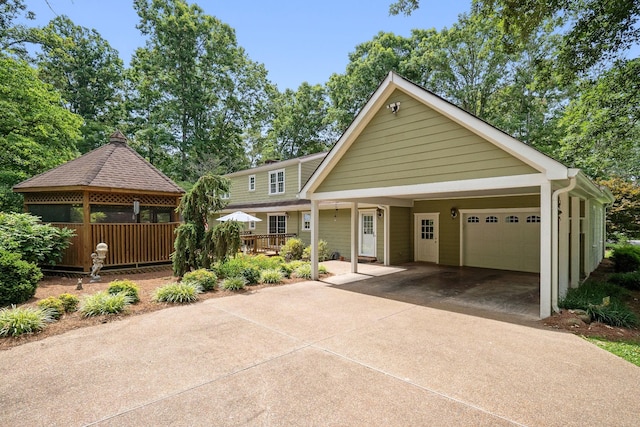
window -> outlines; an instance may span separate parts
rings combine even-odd
[[[248,179],[248,191],[251,192],[255,191],[256,178],[255,175],[250,175]]]
[[[251,230],[255,230],[256,226],[256,222],[254,221],[249,221],[248,224],[248,229]]]
[[[434,235],[434,220],[430,219],[422,219],[421,222],[421,239],[426,240],[433,240],[435,236]]]
[[[526,220],[527,223],[540,223],[540,216],[536,215],[530,215],[532,216],[528,216]]]
[[[479,223],[480,221],[479,217],[477,216],[471,216],[467,218],[467,223]]]
[[[508,216],[505,218],[505,222],[508,223],[518,223],[519,221],[519,217],[517,216]]]
[[[311,216],[310,212],[303,212],[302,215],[302,230],[305,231],[310,231],[311,229]]]
[[[277,194],[281,194],[285,192],[285,173],[284,168],[280,170],[274,171],[269,172],[269,195]]]
[[[286,233],[286,215],[269,215],[268,220],[268,234],[281,234]]]
[[[485,220],[486,223],[498,223],[498,218],[495,216],[487,216]]]
[[[220,196],[221,199],[226,200],[230,198],[230,193],[228,192],[224,193],[223,192]]]

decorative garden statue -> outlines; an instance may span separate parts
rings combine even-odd
[[[101,277],[98,274],[98,273],[104,265],[104,262],[106,258],[106,254],[108,250],[108,246],[104,243],[99,243],[96,247],[96,252],[92,253],[91,256],[93,263],[90,275],[91,277],[91,282],[95,282],[99,281]]]

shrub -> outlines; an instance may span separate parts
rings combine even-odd
[[[618,300],[611,300],[608,304],[602,303],[595,305],[590,305],[586,310],[593,320],[614,326],[621,327],[632,327],[638,325],[638,320],[635,314],[625,304]]]
[[[207,291],[214,290],[217,283],[217,277],[215,273],[211,271],[204,269],[197,269],[199,270],[192,271],[185,274],[182,279],[182,283],[191,283],[201,287],[203,291]]]
[[[295,274],[297,278],[311,279],[311,265],[307,263],[306,263],[302,265],[301,265],[295,269]]]
[[[222,278],[236,277],[242,275],[242,271],[250,265],[249,257],[242,255],[238,255],[234,258],[229,259],[226,261],[221,263],[217,263],[215,266],[218,276]]]
[[[0,248],[13,252],[21,254],[22,259],[30,263],[52,265],[59,261],[70,244],[70,239],[75,235],[75,231],[65,228],[59,228],[40,222],[38,217],[24,213],[0,213]]]
[[[72,294],[66,293],[64,293],[60,295],[59,294],[58,298],[63,304],[65,312],[73,312],[77,310],[79,303],[79,298],[76,296]]]
[[[329,272],[326,267],[326,266],[320,264],[318,268],[319,275],[320,274],[328,274]]]
[[[124,293],[131,298],[131,302],[132,304],[140,301],[139,294],[139,288],[133,281],[127,280],[115,280],[110,283],[108,289],[107,288],[108,293],[113,295],[120,293]]]
[[[260,283],[271,284],[277,284],[283,281],[284,276],[281,270],[275,269],[271,269],[267,270],[263,270],[260,275]]]
[[[325,240],[321,239],[318,242],[318,261],[325,261],[329,259],[331,255],[328,249],[328,244]],[[310,260],[311,256],[311,246],[307,246],[304,250],[302,259],[306,260]]]
[[[195,302],[198,298],[198,294],[203,291],[201,287],[193,283],[171,283],[156,289],[153,300],[157,302],[182,303],[180,304]]]
[[[85,297],[79,311],[86,317],[111,314],[115,314],[123,312],[132,302],[132,297],[123,292],[115,294],[111,294],[106,291],[101,291],[89,296]]]
[[[16,308],[14,305],[11,309],[5,308],[0,310],[0,337],[13,336],[18,336],[27,333],[33,333],[38,332],[45,328],[47,324],[55,320],[51,309],[35,309],[28,307],[24,307]]]
[[[41,271],[35,264],[22,260],[20,254],[16,253],[11,253],[4,250],[0,249],[0,306],[4,306],[23,303],[35,295],[38,282],[42,277]]]
[[[223,280],[220,285],[221,288],[227,290],[239,290],[244,288],[246,283],[246,279],[242,276],[237,276],[235,277],[230,277]]]
[[[38,301],[37,306],[41,309],[50,309],[52,317],[56,320],[60,318],[65,311],[65,307],[63,303],[59,298],[53,297],[49,297]]]
[[[304,244],[301,239],[297,238],[289,238],[281,248],[280,253],[285,259],[290,260],[299,260],[302,258],[304,249],[305,249]]]
[[[278,269],[285,262],[283,256],[272,256],[270,257],[263,254],[258,255],[245,257],[252,267],[253,265],[261,270],[274,269]]]
[[[630,290],[640,290],[640,272],[627,272],[625,273],[615,273],[610,275],[607,280],[611,283],[618,285]]]
[[[626,289],[611,283],[594,282],[588,281],[581,286],[575,289],[570,289],[567,293],[566,297],[559,301],[559,306],[563,308],[572,309],[581,309],[587,311],[594,320],[614,326],[620,326],[629,327],[637,324],[637,320],[634,314],[621,300],[630,294]]]
[[[640,247],[628,245],[629,246],[621,246],[614,249],[611,258],[615,264],[615,272],[632,272],[640,269]]]
[[[241,272],[242,277],[244,277],[246,285],[250,285],[257,284],[260,280],[261,270],[257,267],[250,265],[243,269]]]
[[[285,278],[287,278],[287,279],[291,277],[291,275],[295,269],[292,265],[292,263],[285,263],[287,264],[283,264],[280,266],[280,270]]]

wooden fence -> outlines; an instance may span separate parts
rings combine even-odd
[[[101,242],[107,243],[109,249],[106,256],[105,267],[129,265],[139,265],[170,262],[170,255],[174,249],[174,231],[180,223],[121,223],[89,224],[89,230],[91,241],[91,251],[95,251],[96,245]],[[74,229],[76,234],[71,243],[71,247],[66,251],[62,261],[57,265],[72,267],[82,267],[90,257],[90,253],[83,253],[83,240],[87,231],[86,227],[80,224],[56,223],[52,225]]]

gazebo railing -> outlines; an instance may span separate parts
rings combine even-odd
[[[247,251],[249,253],[271,253],[278,254],[282,245],[284,245],[287,239],[298,236],[294,233],[279,233],[275,234],[244,234],[241,236],[243,247],[242,249]]]

